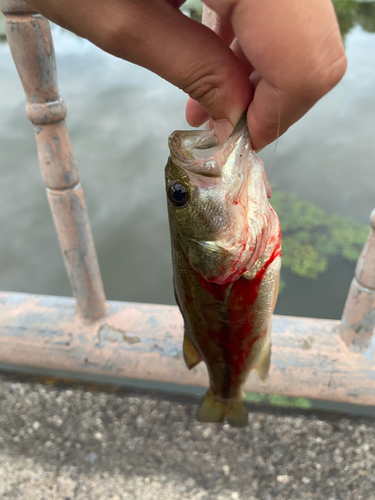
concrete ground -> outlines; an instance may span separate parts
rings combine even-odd
[[[5,500],[176,500],[268,500],[287,499],[310,500],[375,500],[375,419],[340,415],[251,408],[248,428],[235,430],[226,425],[201,425],[194,420],[197,400],[161,394],[131,393],[125,390],[108,389],[102,392],[79,386],[63,387],[14,378],[2,375],[0,379],[0,499]]]

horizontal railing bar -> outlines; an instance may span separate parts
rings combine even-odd
[[[183,320],[176,306],[119,302],[111,301],[108,314],[94,323],[85,322],[76,312],[75,301],[71,298],[0,292],[0,365],[33,367],[36,374],[40,369],[45,373],[61,370],[67,373],[79,373],[87,379],[99,377],[166,383],[173,382],[182,385],[208,387],[208,378],[203,362],[189,372],[182,358]],[[364,359],[360,354],[349,351],[338,335],[339,321],[332,320],[279,316],[275,315],[273,323],[273,343],[270,376],[265,386],[261,384],[253,372],[250,376],[246,386],[247,391],[258,392],[375,406],[375,364]]]

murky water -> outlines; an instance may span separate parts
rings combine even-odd
[[[53,28],[61,94],[68,105],[67,123],[79,165],[107,296],[111,299],[174,304],[169,236],[164,188],[164,166],[168,155],[167,137],[173,130],[187,127],[184,117],[185,95],[153,74],[104,53],[89,43],[59,28]],[[375,204],[375,177],[374,173],[375,139],[375,35],[356,25],[346,36],[349,67],[343,81],[279,141],[274,155],[275,145],[269,146],[261,155],[265,162],[270,181],[280,190],[295,193],[321,207],[329,214],[348,215],[365,223]],[[39,171],[32,128],[24,112],[25,97],[7,45],[0,44],[0,155],[1,169],[0,196],[0,290],[62,295],[71,294]],[[327,273],[318,280],[307,280],[286,272],[287,287],[280,296],[276,313],[337,318],[341,313],[355,265],[337,257],[331,259]]]

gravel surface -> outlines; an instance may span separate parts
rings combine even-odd
[[[226,425],[201,425],[194,420],[197,399],[180,400],[164,394],[134,394],[113,388],[103,392],[91,390],[77,385],[70,388],[13,379],[0,375],[0,499],[5,500],[125,500],[129,499],[156,500],[274,500],[278,499],[375,500],[375,419],[315,413],[288,412],[251,408],[248,428],[236,430]]]

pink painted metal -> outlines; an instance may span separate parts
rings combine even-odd
[[[110,302],[110,309],[107,315],[96,322],[89,324],[76,314],[74,299],[68,298],[0,292],[0,369],[4,368],[19,371],[21,366],[30,373],[48,373],[53,375],[58,370],[64,370],[66,376],[128,384],[155,384],[155,382],[207,387],[208,379],[205,364],[201,363],[189,371],[186,367],[182,356],[183,321],[177,307],[172,306],[119,302]],[[266,384],[262,385],[255,373],[251,374],[244,389],[248,391],[313,398],[375,406],[375,364],[368,362],[358,353],[350,352],[340,338],[337,331],[339,321],[279,316],[273,316],[273,342],[270,373]]]
[[[27,97],[26,113],[34,127],[42,176],[47,187],[47,193],[65,264],[79,311],[85,319],[95,320],[103,316],[107,308],[101,276],[85,204],[76,161],[65,123],[66,107],[58,92],[55,55],[48,21],[38,14],[34,13],[24,2],[15,0],[1,0],[1,6],[6,18],[6,32],[13,57]]]
[[[371,227],[369,236],[360,256],[357,264],[354,278],[351,285],[341,321],[340,330],[341,337],[351,350],[357,352],[361,352],[366,359],[375,363],[375,208],[370,217],[370,221]]]

